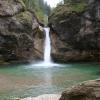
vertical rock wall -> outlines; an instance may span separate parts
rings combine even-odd
[[[67,4],[61,5],[57,7],[54,11],[49,17],[49,25],[51,29],[52,50],[52,54],[51,54],[54,61],[66,62],[71,61],[100,61],[100,0],[90,0],[88,5],[86,5],[86,3]]]
[[[26,10],[25,6],[21,0],[0,0],[0,63],[9,62],[7,63],[16,62],[28,62],[33,60],[33,61],[38,59],[38,60],[43,58],[43,37],[44,39],[43,30],[42,32],[39,28],[39,24],[36,17],[35,16],[34,11],[32,14],[32,11]]]

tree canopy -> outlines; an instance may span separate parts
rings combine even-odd
[[[28,9],[30,9],[34,10],[36,14],[39,18],[40,20],[44,21],[44,19],[48,19],[44,17],[46,17],[50,14],[51,10],[50,6],[45,2],[43,1],[45,0],[23,0],[23,1]]]

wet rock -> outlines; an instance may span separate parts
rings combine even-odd
[[[46,94],[36,97],[30,97],[22,99],[20,100],[60,100],[58,99],[62,96],[61,95],[55,94]]]
[[[44,37],[43,32],[44,31],[40,30],[38,21],[35,15],[35,14],[28,10],[25,10],[25,7],[22,1],[20,0],[1,0],[0,3],[1,7],[0,8],[0,61],[3,62],[10,62],[8,63],[15,62],[29,62],[33,60],[33,61],[38,59],[42,59],[43,57],[43,43]]]
[[[51,37],[52,51],[51,55],[54,61],[60,62],[77,61],[100,61],[100,14],[99,16],[100,8],[100,1],[98,0],[93,0],[88,2],[90,3],[87,5],[83,3],[79,3],[70,5],[61,5],[57,7],[54,11],[49,17],[49,25],[51,29]]]
[[[94,81],[89,81],[85,82],[73,87],[68,89],[67,91],[63,92],[61,97],[60,100],[99,100],[100,98],[100,80],[99,79]]]

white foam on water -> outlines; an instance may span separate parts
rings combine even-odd
[[[22,99],[20,100],[59,100],[61,96],[62,95],[56,94],[43,94],[45,95],[41,95],[37,97],[30,97]]]
[[[31,66],[27,68],[50,68],[57,67],[61,67],[62,65],[61,64],[51,63],[42,62],[38,62],[38,63],[30,65]]]

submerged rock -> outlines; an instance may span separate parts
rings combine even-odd
[[[46,94],[36,97],[31,97],[23,99],[20,100],[60,100],[58,99],[62,96],[61,95],[55,94]]]
[[[0,3],[0,61],[1,63],[6,62],[28,62],[32,60],[41,59],[43,58],[43,37],[44,39],[43,31],[41,31],[39,27],[39,23],[34,13],[35,12],[30,11],[25,9],[25,6],[21,0],[1,0]]]
[[[100,100],[100,80],[97,80],[93,81],[88,81],[73,87],[68,89],[67,91],[63,92],[61,98],[58,100]]]
[[[51,54],[54,61],[64,62],[73,61],[100,61],[100,8],[100,0],[89,0],[89,4],[87,5],[84,3],[79,3],[70,5],[61,5],[57,7],[54,11],[49,17],[49,25],[51,29],[51,36],[52,52]]]

